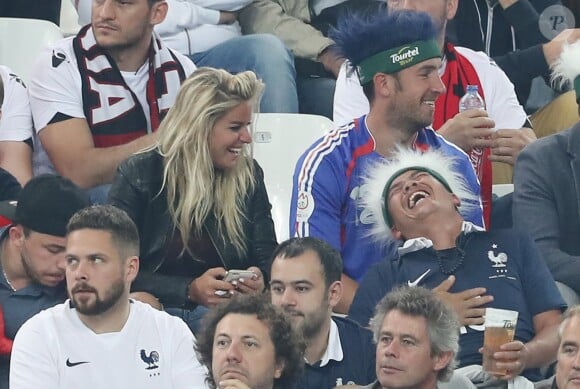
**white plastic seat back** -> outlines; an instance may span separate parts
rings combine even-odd
[[[78,21],[79,19],[77,11],[74,6],[72,0],[62,0],[61,3],[60,24],[60,28],[62,33],[65,37],[71,36],[77,34],[81,27]]]
[[[255,116],[253,127],[253,150],[254,156],[264,171],[266,188],[272,207],[272,215],[274,222],[278,241],[281,242],[289,238],[289,216],[293,174],[297,160],[312,143],[334,128],[333,122],[328,118],[316,115],[261,113]]]
[[[31,70],[40,52],[51,43],[63,38],[62,32],[58,26],[51,22],[43,20],[18,18],[10,18],[0,17],[0,64],[10,67],[14,72],[25,80],[29,80]]]
[[[501,197],[508,194],[513,192],[514,190],[514,185],[512,184],[494,184],[492,187],[492,193],[497,196]]]

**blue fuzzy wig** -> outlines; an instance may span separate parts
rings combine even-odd
[[[330,31],[329,37],[335,41],[336,45],[335,49],[355,67],[362,61],[380,52],[418,41],[437,39],[437,31],[431,17],[427,13],[408,10],[387,11],[385,3],[376,10],[364,12],[344,14],[338,21],[337,27]]]

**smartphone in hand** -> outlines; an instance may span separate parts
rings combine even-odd
[[[252,271],[246,270],[241,270],[234,269],[227,271],[227,272],[223,280],[227,282],[230,282],[238,280],[242,278],[247,279],[252,279],[258,276],[257,275],[257,274]]]

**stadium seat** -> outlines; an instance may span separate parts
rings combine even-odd
[[[514,190],[514,185],[512,184],[494,184],[492,187],[492,193],[494,196],[501,197],[508,194],[513,192]]]
[[[57,40],[61,39],[63,35],[59,27],[53,23],[44,20],[0,17],[0,64],[10,67],[14,72],[25,80],[29,79],[30,73],[38,55],[44,47]]]
[[[313,142],[335,127],[333,123],[329,118],[317,115],[297,114],[260,113],[255,116],[253,127],[253,155],[264,171],[266,188],[272,207],[272,215],[274,222],[278,241],[280,242],[289,238],[289,216],[294,168],[299,157]]]
[[[78,14],[71,0],[62,0],[61,4],[60,23],[60,27],[62,34],[66,37],[71,36],[77,34],[81,27],[78,22]]]

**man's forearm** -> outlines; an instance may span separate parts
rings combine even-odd
[[[85,152],[79,160],[71,161],[64,166],[55,165],[58,171],[64,176],[69,178],[76,184],[82,188],[86,189],[112,182],[119,164],[136,152],[150,146],[156,141],[157,137],[155,133],[144,136],[122,145],[102,148],[93,147]]]
[[[554,324],[537,333],[535,337],[524,345],[527,349],[526,368],[535,368],[544,366],[555,361],[559,344],[558,333],[558,324]]]

